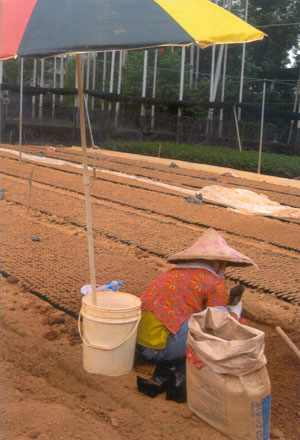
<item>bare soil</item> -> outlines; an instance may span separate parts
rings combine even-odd
[[[187,438],[221,440],[226,438],[192,413],[187,405],[165,400],[165,394],[152,399],[137,392],[136,375],[151,376],[154,366],[137,362],[131,374],[115,378],[87,373],[82,366],[82,349],[77,327],[77,318],[81,304],[80,287],[89,282],[89,267],[85,226],[85,207],[81,171],[72,165],[81,163],[80,150],[57,148],[54,153],[41,146],[24,146],[24,152],[68,161],[60,166],[35,163],[30,204],[28,179],[33,165],[28,159],[18,163],[17,156],[2,151],[1,188],[5,188],[5,199],[1,201],[1,381],[1,436],[2,440],[41,439],[127,439],[137,440],[141,438],[182,440]],[[184,194],[120,176],[97,172],[97,178],[91,185],[97,282],[106,282],[120,278],[124,283],[124,290],[139,296],[155,276],[168,267],[166,256],[189,245],[209,226],[216,228],[230,244],[256,261],[261,269],[228,269],[225,282],[228,289],[239,280],[248,285],[243,300],[243,314],[250,325],[265,332],[265,350],[272,389],[271,439],[298,440],[300,436],[300,379],[299,360],[274,329],[279,325],[300,349],[300,286],[299,269],[300,221],[237,214],[221,206],[211,204],[195,205],[188,203]],[[221,176],[221,170],[180,163],[175,169],[167,161],[106,152],[90,152],[89,164],[105,170],[117,171],[187,188],[200,188],[218,179],[219,184],[250,189],[289,206],[300,207],[300,189],[295,181],[241,175],[237,178]],[[13,150],[12,146],[1,146]]]

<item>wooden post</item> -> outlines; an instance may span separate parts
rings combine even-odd
[[[142,90],[142,96],[143,98],[146,97],[146,91],[147,79],[148,59],[148,50],[145,50],[144,53],[143,75]],[[146,108],[144,103],[142,103],[141,108],[140,117],[141,115],[141,129],[143,130],[144,123],[146,112],[145,108]]]
[[[37,74],[37,59],[34,59],[33,71],[33,75],[32,86],[34,87],[36,86]],[[36,95],[32,96],[32,110],[31,119],[35,119],[35,111],[36,99]]]
[[[95,90],[96,78],[96,60],[97,54],[95,53],[93,53],[93,62],[92,79],[92,90]],[[92,102],[91,107],[93,112],[94,111],[95,105],[95,99],[96,98],[92,97]]]
[[[22,148],[23,120],[23,89],[24,69],[24,60],[25,59],[21,58],[21,69],[20,88],[20,106],[19,125],[19,162],[23,161],[22,160]]]
[[[300,76],[299,76],[297,84],[297,86],[294,103],[293,110],[294,114],[296,112],[300,88]],[[291,142],[292,135],[294,123],[296,121],[292,120],[291,119],[287,144],[290,144]]]
[[[246,45],[247,44],[243,43],[242,58],[241,75],[240,84],[239,101],[240,105],[242,103],[243,95],[244,75],[245,63]],[[249,0],[246,0],[245,9],[245,20],[247,23],[248,19],[248,4]],[[238,112],[238,121],[240,121],[241,117],[241,107],[239,107]]]
[[[179,101],[183,101],[184,82],[185,64],[186,48],[184,45],[181,49],[181,67],[180,80]],[[176,136],[176,143],[179,144],[181,140],[181,130],[182,112],[182,108],[178,107],[177,125]]]
[[[45,65],[45,61],[43,58],[41,61],[41,66],[40,83],[40,87],[44,87],[44,79]],[[39,96],[39,119],[41,120],[43,116],[43,94],[42,92]]]
[[[34,170],[34,166],[33,165],[29,176],[29,193],[28,197],[27,212],[29,212],[31,199],[32,187],[33,174]]]
[[[236,112],[236,108],[234,104],[233,110],[234,112],[234,116],[236,127],[237,135],[238,139],[239,151],[242,151],[241,143],[240,138],[239,128],[237,116]]]
[[[283,339],[289,347],[294,353],[298,358],[300,361],[300,351],[296,346],[291,340],[280,327],[276,327],[275,329],[276,331]]]
[[[154,66],[153,81],[152,94],[152,98],[155,98],[156,94],[156,89],[157,73],[157,69],[158,53],[158,49],[155,49]],[[151,108],[151,129],[154,130],[155,116],[155,105],[153,104]]]
[[[56,88],[56,57],[54,57],[53,60],[53,88]],[[56,97],[55,93],[53,93],[52,98],[52,119],[54,119],[55,113],[55,109]]]
[[[86,111],[86,115],[89,128],[89,129],[91,140],[92,147],[94,147],[94,140],[92,130],[92,128],[89,115],[88,104],[87,100],[87,96],[85,93],[84,98],[84,102]]]
[[[82,145],[83,167],[83,179],[85,194],[86,215],[87,219],[88,245],[89,254],[90,272],[92,291],[92,303],[97,306],[96,285],[95,264],[94,257],[93,233],[92,226],[92,220],[90,199],[89,184],[88,165],[87,161],[86,138],[85,126],[84,111],[83,88],[82,77],[81,62],[81,58],[80,54],[76,54],[76,62],[78,82],[78,95],[79,101],[80,119],[81,141]]]
[[[261,124],[260,136],[259,151],[258,170],[258,174],[260,174],[261,169],[261,165],[262,147],[263,138],[264,122],[264,118],[265,104],[266,86],[266,80],[264,80],[263,91],[262,105]]]
[[[115,56],[116,52],[114,49],[111,54],[111,66],[110,79],[110,83],[109,92],[112,93],[113,91],[114,82],[114,78],[115,60]],[[112,107],[112,102],[110,101],[109,100],[108,109],[110,111]]]

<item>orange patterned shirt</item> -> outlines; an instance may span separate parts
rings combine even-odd
[[[192,314],[200,312],[207,307],[212,307],[219,306],[226,307],[226,296],[225,287],[222,281],[219,277],[205,269],[197,268],[173,268],[163,273],[155,279],[152,283],[143,293],[141,297],[142,305],[142,310],[151,312],[154,315],[162,322],[171,333],[176,334],[178,330],[184,321],[190,318]]]

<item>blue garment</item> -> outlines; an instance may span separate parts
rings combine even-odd
[[[185,353],[187,336],[189,328],[188,329],[189,318],[181,326],[176,334],[170,334],[167,341],[166,349],[153,349],[144,347],[140,345],[137,345],[142,355],[146,360],[155,362],[168,361],[172,361],[180,359],[185,358]]]

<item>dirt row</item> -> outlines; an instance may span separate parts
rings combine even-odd
[[[136,379],[137,374],[150,377],[154,365],[136,363],[133,371],[128,375],[116,378],[88,374],[83,370],[81,346],[76,319],[81,306],[80,287],[89,282],[89,265],[85,224],[85,204],[80,171],[66,165],[59,168],[35,165],[30,207],[28,211],[28,178],[33,164],[6,157],[2,160],[1,187],[6,189],[5,199],[1,201],[1,269],[5,279],[1,278],[1,340],[2,423],[1,432],[3,440],[52,439],[71,440],[75,439],[138,440],[142,434],[148,439],[183,440],[187,438],[225,440],[224,436],[200,420],[188,410],[187,405],[165,400],[165,394],[152,399],[137,392]],[[146,184],[111,175],[104,178],[98,176],[91,186],[96,270],[98,283],[120,278],[124,283],[123,290],[139,296],[151,281],[168,266],[166,256],[190,245],[209,225],[217,228],[230,244],[251,257],[260,265],[260,271],[253,268],[229,268],[225,280],[227,290],[237,281],[243,281],[249,286],[243,298],[243,315],[251,325],[265,332],[267,365],[272,387],[272,406],[271,439],[298,440],[300,412],[298,389],[300,382],[299,365],[295,356],[275,331],[275,326],[282,327],[300,349],[299,326],[300,308],[297,304],[299,296],[299,225],[295,222],[282,222],[276,219],[241,215],[216,205],[205,204],[197,206],[187,203],[184,195]],[[177,182],[178,172],[190,172],[156,165],[153,175],[157,179],[156,171],[163,182]],[[293,197],[293,188],[275,186],[271,192]],[[130,165],[134,174],[140,172],[141,164],[129,158],[123,170]],[[280,294],[288,296],[288,302],[279,299]],[[46,146],[35,149],[48,154]]]
[[[127,247],[131,246],[152,255],[165,258],[172,253],[187,246],[196,239],[205,227],[213,227],[222,232],[231,245],[236,247],[251,257],[260,267],[259,271],[253,268],[240,269],[231,267],[226,273],[233,280],[240,280],[249,286],[261,289],[269,293],[273,293],[285,299],[299,303],[298,253],[300,248],[300,232],[298,224],[260,217],[244,216],[241,224],[241,216],[218,206],[207,205],[195,206],[188,204],[183,196],[159,192],[152,189],[126,185],[123,178],[115,177],[115,181],[98,179],[92,183],[91,191],[93,206],[93,218],[94,228],[98,235],[123,244]],[[45,215],[49,222],[70,223],[82,229],[85,225],[85,209],[82,191],[82,175],[38,167],[35,171],[31,205],[31,210],[38,215]],[[4,178],[6,189],[6,199],[25,207],[28,202],[28,183],[25,177],[30,170],[30,164],[24,163],[21,170],[17,162],[5,158],[3,170],[9,177]],[[71,205],[64,203],[66,197],[73,199]],[[280,270],[284,264],[285,271]],[[151,229],[151,236],[147,233]],[[71,244],[67,247],[72,248]]]
[[[139,161],[131,159],[129,154],[125,159],[121,157],[109,156],[101,150],[91,150],[88,151],[88,162],[89,166],[123,172],[136,175],[140,177],[147,177],[154,180],[161,180],[167,183],[188,186],[192,188],[199,189],[203,186],[210,184],[211,181],[230,187],[237,187],[241,186],[246,189],[256,190],[278,202],[296,207],[300,207],[300,189],[294,187],[292,191],[285,186],[276,185],[276,190],[274,190],[274,185],[266,182],[246,180],[238,177],[231,177],[227,175],[216,175],[211,172],[194,170],[186,168],[182,169],[175,162],[169,161],[169,165],[152,163],[148,162],[146,157],[141,156]],[[82,164],[82,153],[73,149],[67,148],[58,148],[55,152],[36,146],[27,145],[23,147],[24,152],[51,158],[55,159],[59,159],[77,164]],[[15,151],[15,146],[5,145],[10,150]]]

